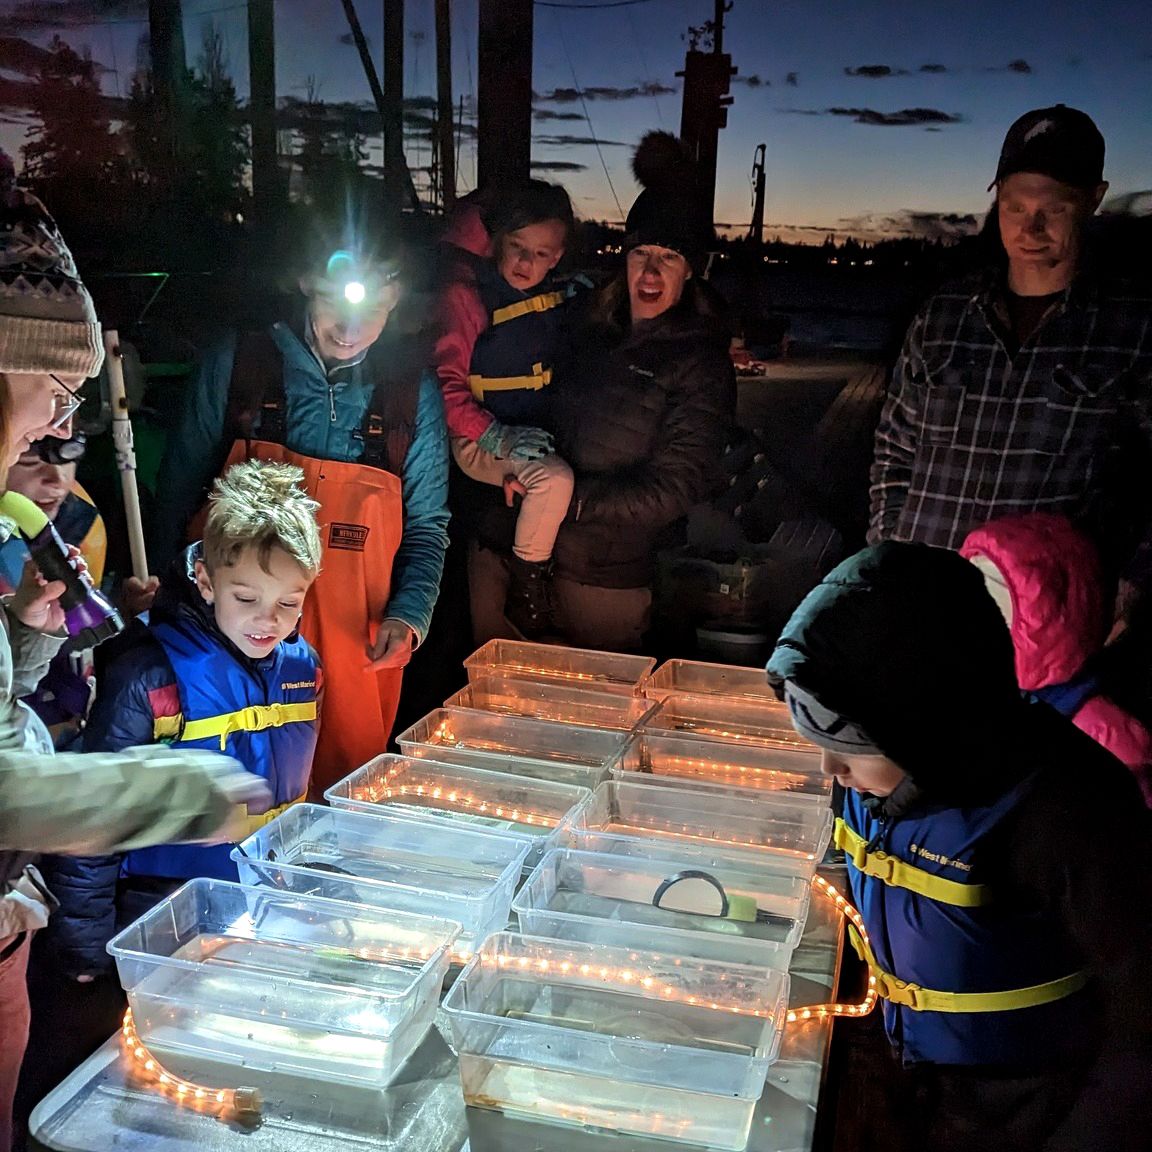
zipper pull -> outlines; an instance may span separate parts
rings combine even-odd
[[[883,798],[871,797],[863,803],[877,823],[877,829],[875,833],[867,843],[864,850],[867,855],[875,852],[884,844],[890,827],[889,818],[883,809]]]
[[[330,418],[330,423],[335,424],[336,422],[336,412],[334,398],[334,386],[330,383],[328,386],[329,396]]]

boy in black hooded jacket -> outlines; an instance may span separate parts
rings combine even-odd
[[[853,896],[868,929],[869,942],[856,941],[884,996],[885,1030],[902,1061],[908,1152],[1133,1152],[1152,1148],[1148,1106],[1152,1069],[1152,864],[1149,816],[1129,771],[1050,707],[1026,701],[1015,685],[1012,640],[977,570],[956,553],[914,544],[884,543],[844,562],[807,597],[784,630],[768,666],[769,679],[789,704],[796,729],[823,747],[824,767],[846,790],[835,841],[846,850]]]

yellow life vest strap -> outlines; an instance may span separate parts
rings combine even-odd
[[[243,832],[240,838],[244,839],[251,835],[293,806],[307,800],[307,791],[296,798],[260,814],[248,814],[245,807],[243,815],[244,821]]]
[[[551,382],[552,374],[551,368],[544,368],[540,362],[533,366],[533,373],[529,375],[501,378],[489,378],[478,375],[470,375],[468,379],[471,392],[476,399],[482,401],[486,392],[524,390],[539,391]]]
[[[960,907],[975,907],[990,903],[991,893],[986,885],[961,883],[937,876],[883,852],[867,852],[867,842],[841,819],[835,821],[833,840],[836,846],[844,850],[855,867],[861,872],[891,886],[904,888],[938,902]]]
[[[1005,1011],[1039,1006],[1062,999],[1080,990],[1087,982],[1086,973],[1079,972],[1038,985],[994,992],[960,993],[931,990],[903,981],[879,967],[871,950],[863,941],[854,927],[849,925],[849,935],[853,948],[868,967],[875,980],[877,994],[892,1003],[912,1010],[952,1013],[976,1013]]]
[[[218,737],[221,750],[225,748],[228,735],[238,731],[260,731],[290,723],[315,721],[318,712],[315,700],[299,703],[252,706],[233,712],[183,723],[183,716],[157,718],[154,722],[154,740],[171,739],[176,743]]]
[[[565,298],[565,293],[557,291],[535,295],[493,311],[490,322],[494,326],[533,312],[544,313],[562,304]]]

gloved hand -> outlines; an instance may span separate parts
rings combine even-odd
[[[506,425],[494,420],[477,441],[479,447],[499,459],[535,460],[554,453],[553,435],[538,427]]]

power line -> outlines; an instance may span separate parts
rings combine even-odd
[[[534,0],[534,4],[539,7],[580,10],[592,10],[631,7],[637,5],[654,2],[654,0],[605,0],[607,2],[583,4],[579,3],[563,2],[559,0]]]
[[[659,124],[663,127],[662,109],[659,96],[655,86],[651,82],[651,77],[644,50],[642,39],[639,35],[631,11],[626,10],[625,14],[637,51],[644,74],[645,82],[648,87],[655,105]]]
[[[587,124],[613,198],[615,202],[620,220],[624,221],[625,215],[615,189],[598,139],[592,122],[583,90],[577,77],[572,58],[567,45],[563,30],[561,18],[557,13],[556,23],[560,41],[572,75],[574,87],[579,95]]]

